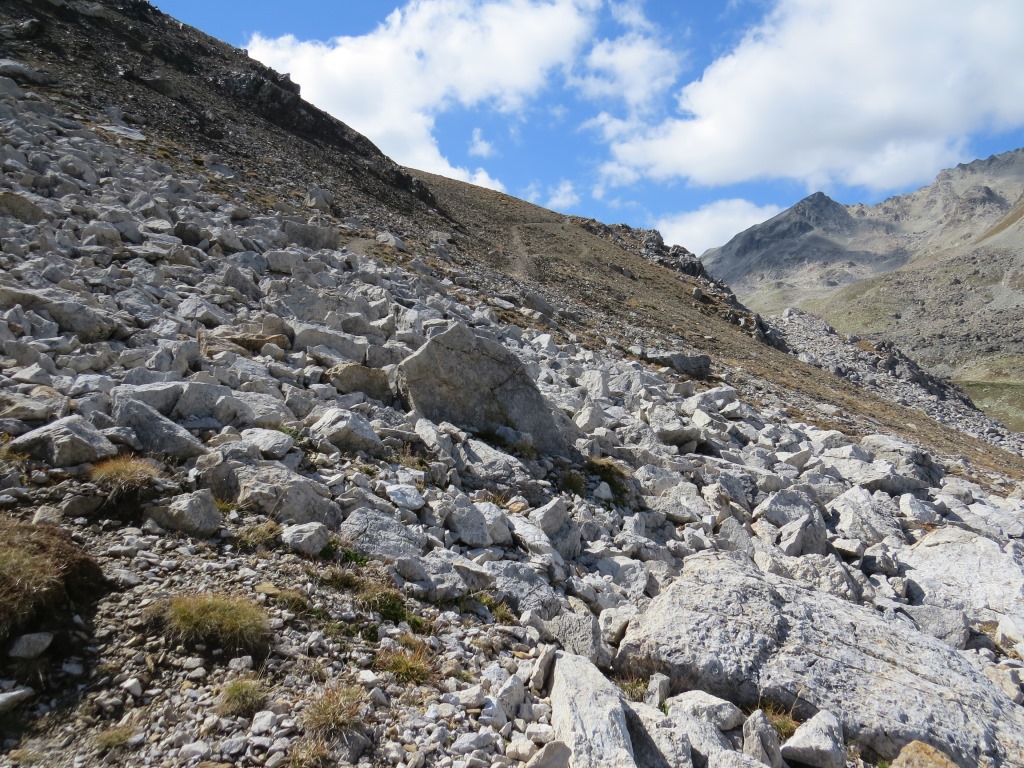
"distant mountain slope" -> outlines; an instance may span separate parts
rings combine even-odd
[[[842,205],[817,192],[770,220],[738,234],[724,246],[709,251],[701,257],[710,273],[727,281],[745,304],[766,315],[794,305],[821,315],[842,332],[882,335],[892,340],[937,374],[965,381],[1024,382],[1024,150],[1016,150],[942,171],[933,183],[912,193],[890,198],[877,205]]]

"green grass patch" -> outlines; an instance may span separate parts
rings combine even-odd
[[[160,622],[168,636],[174,641],[193,646],[201,644],[215,648],[220,648],[231,654],[250,654],[261,657],[266,655],[270,647],[271,634],[267,615],[262,607],[248,599],[215,594],[197,594],[175,597],[157,604],[149,616]]]
[[[1011,382],[955,381],[954,383],[962,389],[981,410],[1004,423],[1009,429],[1018,432],[1024,432],[1024,383]]]
[[[249,718],[264,707],[267,697],[266,689],[260,681],[252,678],[239,678],[228,682],[222,690],[217,709],[218,714],[227,717],[244,717]]]

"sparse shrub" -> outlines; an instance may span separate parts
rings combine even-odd
[[[648,684],[642,677],[636,676],[624,676],[613,680],[623,693],[628,701],[637,702],[643,702],[646,696]]]
[[[485,592],[474,595],[477,599],[491,614],[495,621],[501,624],[514,624],[518,623],[518,618],[508,605],[502,601],[497,600],[494,596],[489,593]]]
[[[225,499],[215,496],[214,497],[215,505],[219,512],[225,515],[239,508],[237,502],[229,499]]]
[[[433,663],[430,652],[426,645],[420,644],[416,649],[410,652],[405,650],[389,650],[378,653],[373,664],[374,670],[392,673],[398,682],[403,683],[421,684],[430,680],[434,673]]]
[[[262,708],[267,698],[266,690],[261,682],[252,678],[239,678],[228,682],[222,691],[220,701],[217,708],[219,714],[226,717],[250,717]]]
[[[272,549],[278,542],[282,529],[278,523],[272,520],[247,525],[241,530],[238,536],[239,546],[246,550],[253,551],[264,549]]]
[[[398,590],[372,582],[365,581],[358,594],[359,601],[364,608],[379,613],[383,620],[399,623],[407,618],[407,613],[403,596]]]
[[[189,645],[202,644],[221,648],[229,653],[262,656],[268,651],[271,635],[266,613],[260,606],[248,599],[214,594],[196,594],[172,598],[157,605],[154,617],[162,622],[165,630],[172,640]]]
[[[595,475],[601,480],[607,483],[617,501],[621,502],[629,494],[629,476],[622,467],[610,458],[604,457],[600,458],[588,458],[587,463],[587,469],[588,473]]]
[[[0,644],[37,616],[54,613],[66,601],[83,602],[97,598],[103,591],[105,580],[99,566],[91,556],[75,544],[67,533],[52,525],[34,525],[0,516],[0,634]]]
[[[311,701],[302,714],[302,723],[308,733],[324,739],[332,739],[341,738],[353,731],[359,729],[362,724],[362,715],[366,700],[365,694],[362,688],[354,685],[338,685],[324,689],[320,695]]]
[[[9,435],[3,434],[0,438],[0,474],[6,474],[13,471],[24,477],[28,463],[29,457],[28,455],[11,450],[9,443],[11,439]]]
[[[337,761],[333,759],[329,745],[323,738],[305,738],[296,743],[292,750],[288,768],[332,768],[337,765]]]
[[[794,734],[799,724],[794,717],[792,712],[786,710],[779,705],[773,702],[761,705],[761,707],[779,738],[780,742],[784,742]]]
[[[136,730],[134,726],[126,725],[110,727],[94,736],[97,748],[102,752],[109,752],[123,749],[131,738],[135,735]]]
[[[107,492],[112,500],[119,500],[138,496],[153,485],[161,476],[160,466],[153,460],[128,454],[123,454],[102,461],[94,465],[90,472],[90,479]]]
[[[309,574],[318,580],[323,584],[339,590],[356,590],[361,586],[363,579],[351,569],[333,566],[320,571]]]
[[[586,491],[586,481],[583,475],[575,470],[571,470],[562,474],[560,480],[560,486],[563,492],[571,493],[582,497]]]
[[[279,591],[272,596],[273,601],[286,610],[296,614],[302,614],[308,611],[309,607],[309,603],[307,597],[297,590],[285,589]]]

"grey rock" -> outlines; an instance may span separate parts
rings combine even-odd
[[[12,690],[0,693],[0,715],[4,715],[13,710],[19,705],[27,701],[31,700],[35,693],[34,689],[27,687],[19,687]]]
[[[223,521],[221,513],[218,509],[212,492],[208,489],[203,489],[193,493],[185,494],[176,497],[166,506],[150,508],[148,515],[163,528],[204,537],[214,535],[220,528]]]
[[[826,508],[833,514],[838,516],[836,531],[845,538],[858,539],[868,546],[878,543],[891,536],[903,540],[903,531],[896,518],[896,506],[886,494],[879,492],[872,494],[863,487],[854,487],[827,504]]]
[[[552,721],[556,737],[572,750],[572,768],[636,768],[633,751],[620,691],[593,664],[583,657],[562,653],[556,660],[551,691]]]
[[[614,654],[610,647],[603,638],[597,617],[590,613],[578,613],[566,611],[548,621],[544,622],[542,635],[547,639],[557,640],[565,652],[586,658],[594,665],[605,668],[609,666]]]
[[[782,757],[788,761],[796,761],[817,768],[844,768],[846,764],[846,754],[842,726],[838,719],[830,712],[822,710],[799,726],[791,737],[781,747]]]
[[[285,526],[280,533],[282,542],[292,549],[296,551],[311,557],[318,555],[329,543],[329,529],[320,522],[313,522],[303,524]]]
[[[486,547],[494,543],[490,531],[491,527],[483,513],[477,505],[470,503],[466,499],[467,503],[455,505],[445,520],[445,525],[466,545],[472,547]]]
[[[86,419],[79,415],[65,417],[40,428],[27,432],[9,442],[9,448],[12,453],[23,453],[33,457],[45,460],[53,466],[62,467],[97,461],[117,454],[117,447],[112,443]]]
[[[478,433],[493,433],[503,426],[531,434],[534,447],[544,453],[562,455],[567,452],[567,444],[547,404],[521,362],[501,345],[478,336],[463,324],[456,324],[447,331],[435,337],[398,366],[398,390],[408,405],[436,423],[448,421],[466,430]]]
[[[507,601],[511,607],[520,613],[530,610],[536,611],[542,619],[549,619],[558,613],[562,606],[561,601],[546,578],[527,564],[507,561],[487,562],[484,567],[495,579],[493,590],[497,599]]]
[[[743,753],[772,768],[783,768],[784,762],[782,757],[778,734],[763,710],[759,709],[752,713],[743,724]]]
[[[354,549],[361,554],[387,561],[397,561],[403,559],[418,559],[424,554],[428,546],[426,537],[403,524],[393,516],[374,510],[362,508],[352,512],[338,530],[339,535]]]
[[[242,466],[236,471],[239,490],[238,503],[242,509],[268,516],[283,524],[321,523],[332,529],[337,527],[341,520],[341,511],[331,499],[329,488],[320,483],[300,475],[275,462],[262,462],[252,466]]]
[[[386,403],[390,402],[394,398],[390,387],[387,374],[378,368],[370,368],[355,362],[347,362],[335,366],[327,371],[326,377],[340,393],[362,392],[374,399]]]
[[[113,410],[113,417],[118,427],[127,427],[133,430],[146,451],[181,460],[203,455],[207,450],[200,441],[183,428],[163,416],[154,409],[142,402],[125,398],[116,401]]]
[[[912,586],[913,601],[964,612],[972,622],[997,621],[1002,616],[1024,617],[1024,546],[1019,541],[999,542],[967,530],[951,527],[944,527],[927,534],[911,547],[901,550],[896,556]]]
[[[53,632],[36,632],[22,635],[16,638],[8,650],[8,656],[12,658],[25,659],[35,659],[44,653],[50,646],[54,638]]]
[[[561,741],[552,741],[543,747],[526,763],[525,768],[570,768],[572,752],[571,748],[565,743]]]
[[[644,703],[628,702],[624,706],[634,759],[638,767],[649,768],[688,768],[692,765],[691,746],[688,736],[678,725],[676,721],[655,707]]]
[[[742,711],[735,704],[700,690],[692,690],[672,697],[666,701],[670,714],[677,712],[708,721],[720,730],[725,731],[741,727],[746,719]]]
[[[970,637],[970,629],[967,615],[961,610],[949,609],[931,605],[907,605],[902,609],[913,619],[919,630],[939,639],[958,649],[965,648]]]
[[[241,435],[244,440],[257,446],[263,456],[268,459],[281,459],[291,450],[295,442],[294,438],[289,435],[277,430],[258,428],[250,428],[242,431]]]
[[[680,577],[652,601],[648,609],[631,623],[619,648],[616,665],[626,673],[657,669],[671,676],[674,687],[702,689],[745,707],[771,700],[789,709],[796,701],[797,711],[826,709],[840,714],[846,736],[890,760],[904,743],[922,736],[964,761],[999,760],[1024,748],[1024,715],[970,662],[943,642],[909,630],[903,620],[888,621],[872,609],[812,592],[786,579],[758,573],[750,563],[727,553],[706,552],[687,557]]]
[[[385,449],[379,437],[366,419],[358,414],[339,408],[331,408],[311,428],[311,432],[315,437],[327,440],[341,450],[353,452],[363,451],[374,456],[384,455]]]

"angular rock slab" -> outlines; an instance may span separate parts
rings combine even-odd
[[[477,336],[465,325],[458,324],[431,340],[398,366],[398,390],[408,405],[435,423],[447,421],[474,433],[493,433],[503,426],[531,434],[534,446],[543,453],[564,455],[568,449],[550,409],[522,362],[500,344]]]
[[[616,664],[623,672],[645,675],[659,671],[671,677],[674,690],[702,689],[744,706],[770,700],[808,716],[823,708],[837,714],[848,738],[891,760],[907,742],[924,738],[967,765],[996,765],[1024,753],[1024,711],[1012,702],[969,661],[941,641],[884,618],[871,609],[810,591],[785,578],[760,574],[749,562],[726,553],[705,552],[687,558],[680,577],[652,601],[646,612],[633,621],[620,645]]]
[[[80,415],[71,415],[26,433],[12,441],[8,446],[13,453],[24,453],[47,461],[54,466],[59,467],[70,466],[111,457],[117,454],[117,447],[89,422]]]
[[[554,669],[551,695],[552,721],[556,737],[572,749],[571,768],[636,768],[626,715],[622,703],[622,693],[595,666],[583,657],[562,653],[557,658]]]
[[[1003,615],[1024,621],[1024,545],[1018,541],[1000,542],[960,528],[943,527],[928,534],[913,546],[898,553],[897,558],[906,569],[906,578],[913,583],[912,594],[918,593],[925,604],[962,611],[975,621],[998,621]]]

